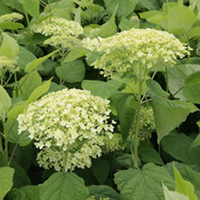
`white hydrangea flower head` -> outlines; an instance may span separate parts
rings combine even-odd
[[[186,55],[189,55],[189,52],[185,44],[183,44],[176,38],[171,34],[165,31],[161,31],[148,28],[146,29],[137,29],[133,28],[133,29],[119,33],[113,36],[103,39],[97,48],[96,51],[101,54],[101,58],[97,59],[93,64],[94,68],[100,69],[102,74],[105,76],[112,76],[117,73],[121,75],[128,71],[133,69],[135,65],[139,63],[141,65],[147,68],[151,68],[158,63],[160,63],[165,66],[173,66],[177,58],[182,58]]]
[[[18,116],[19,128],[18,130],[19,134],[28,129],[31,138],[35,140],[35,146],[41,150],[38,156],[38,163],[45,168],[54,167],[58,172],[63,168],[72,170],[76,167],[82,168],[91,166],[91,158],[95,158],[100,156],[102,152],[101,148],[104,144],[105,137],[106,138],[112,139],[113,123],[109,123],[109,116],[110,112],[109,105],[109,101],[96,96],[92,96],[89,91],[74,89],[64,89],[64,90],[49,93],[39,100],[28,105],[24,112]],[[64,162],[64,155],[67,151],[67,163]]]
[[[72,36],[60,35],[56,35],[58,36],[53,36],[46,40],[45,39],[44,45],[50,45],[56,47],[57,49],[61,48],[62,49],[71,49],[77,46],[80,46],[81,42],[78,38]]]
[[[15,22],[19,20],[22,20],[23,19],[23,15],[18,13],[13,12],[13,13],[2,15],[0,17],[0,23],[9,22]]]
[[[11,73],[13,73],[19,70],[19,68],[17,66],[17,61],[16,59],[12,59],[6,56],[2,56],[4,55],[0,56],[0,77],[2,76],[8,71]]]
[[[82,45],[83,46],[91,50],[92,51],[93,51],[98,47],[96,46],[100,46],[99,45],[103,39],[104,38],[98,37],[92,39],[88,37],[86,38],[85,38],[81,41]]]
[[[67,36],[76,36],[76,37],[83,33],[83,29],[81,25],[74,21],[67,20],[63,18],[56,16],[51,16],[41,21],[40,23],[32,25],[31,30],[36,33],[40,33],[46,36],[66,35]]]

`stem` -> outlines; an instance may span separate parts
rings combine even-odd
[[[15,92],[17,97],[18,97],[18,87],[16,87],[18,86],[14,87]],[[14,76],[15,82],[17,82],[17,75],[15,71]]]
[[[13,158],[15,152],[18,146],[18,144],[16,143],[11,155],[10,160],[9,158],[8,166],[10,166],[10,164]]]
[[[169,85],[168,80],[168,68],[166,66],[165,70],[166,68],[165,73],[166,71],[166,92],[168,92],[169,88],[169,87],[168,83]]]
[[[4,153],[3,152],[3,148],[2,137],[0,134],[0,152]]]
[[[65,152],[63,152],[64,156],[63,165],[63,171],[65,174],[68,170],[67,165],[68,151],[68,150]]]
[[[142,85],[143,81],[141,79],[137,80],[139,81],[139,88],[138,92],[137,105],[136,120],[136,128],[135,132],[134,145],[134,168],[138,168],[137,159],[138,161],[138,141],[139,143],[138,139],[139,133],[140,117],[141,105],[141,101]]]

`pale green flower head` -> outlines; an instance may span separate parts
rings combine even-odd
[[[92,51],[93,51],[98,47],[96,46],[100,46],[99,45],[103,39],[104,38],[99,37],[93,38],[92,39],[88,37],[86,38],[84,38],[81,42],[82,46],[83,46],[91,50]]]
[[[104,145],[105,138],[112,138],[113,124],[109,122],[109,116],[110,112],[109,105],[109,101],[96,96],[92,96],[89,91],[74,89],[66,89],[59,91],[50,93],[34,103],[29,104],[27,108],[18,116],[19,128],[18,130],[19,134],[26,130],[30,133],[29,137],[35,140],[35,146],[41,150],[38,156],[38,163],[45,168],[54,167],[58,172],[63,168],[72,170],[76,167],[82,168],[91,166],[91,158],[95,158],[100,156],[102,151],[100,147]],[[66,163],[64,160],[64,155],[68,154]]]
[[[6,56],[0,55],[0,77],[2,77],[7,71],[11,73],[13,73],[19,70],[19,68],[17,66],[17,59],[13,59]]]
[[[83,29],[81,25],[74,21],[67,20],[63,18],[56,16],[51,16],[41,21],[40,23],[32,25],[31,30],[36,33],[40,33],[46,36],[55,36],[59,35],[72,36],[76,36],[76,37],[83,33]]]
[[[78,38],[72,36],[60,35],[56,35],[58,36],[53,36],[46,40],[45,39],[44,45],[49,45],[53,46],[58,49],[60,48],[63,49],[71,49],[77,46],[80,46],[81,42]]]
[[[13,13],[2,15],[0,17],[0,23],[9,22],[15,22],[19,20],[22,20],[23,19],[23,15],[22,15],[18,13],[13,12]]]
[[[96,49],[96,51],[102,56],[93,63],[94,68],[100,69],[102,74],[106,76],[122,75],[129,70],[133,70],[136,65],[141,65],[148,69],[152,68],[154,66],[159,63],[164,66],[173,66],[176,62],[176,58],[182,58],[186,55],[189,55],[189,50],[188,52],[187,47],[171,34],[168,33],[168,32],[156,30],[148,28],[146,29],[133,29],[119,33],[113,36],[103,39]]]

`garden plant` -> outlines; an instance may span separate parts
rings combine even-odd
[[[0,200],[189,200],[198,200],[200,196],[200,52],[200,0],[35,0],[0,0]]]

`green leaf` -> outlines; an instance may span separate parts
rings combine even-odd
[[[133,158],[131,154],[124,153],[123,155],[117,157],[116,160],[116,165],[117,169],[125,169],[132,168],[134,166],[134,162]],[[138,164],[139,166],[139,161]]]
[[[200,93],[200,71],[198,71],[188,76],[185,80],[185,87],[183,89],[183,94],[187,100],[191,102],[200,104],[200,97],[199,99]]]
[[[138,3],[136,8],[138,9],[136,10],[142,10],[146,8],[148,10],[160,10],[160,5],[161,5],[159,0],[150,0],[152,1],[146,0],[140,0],[139,3]]]
[[[192,64],[183,64],[181,65],[177,65],[172,68],[169,68],[168,72],[169,84],[169,89],[172,94],[175,98],[179,98],[181,100],[185,100],[185,97],[184,97],[181,89],[185,86],[185,81],[186,77],[195,72],[199,71],[199,69],[200,65]]]
[[[164,163],[162,159],[156,150],[153,148],[146,146],[147,147],[140,148],[139,151],[139,155],[141,159],[144,163],[148,163],[149,162],[160,165],[164,165]]]
[[[123,17],[119,25],[119,28],[122,30],[120,31],[129,30],[132,28],[139,28],[139,20],[135,22],[133,22]]]
[[[192,113],[200,110],[193,104],[194,103],[183,101],[176,100],[172,101],[174,102],[188,108],[189,110],[190,108],[190,113]]]
[[[64,61],[65,62],[70,62],[82,57],[87,54],[91,52],[92,51],[84,47],[78,46],[80,47],[76,47],[72,49],[73,50],[69,52],[66,57]]]
[[[117,26],[115,20],[115,16],[118,6],[116,5],[115,9],[112,15],[108,21],[99,28],[100,30],[98,35],[103,38],[105,38],[116,34],[117,32]]]
[[[4,154],[5,153],[0,151],[0,168],[6,166],[7,166],[6,155]]]
[[[23,13],[24,11],[22,6],[18,1],[14,0],[8,0],[10,1],[6,0],[2,0],[3,4],[7,6],[13,8],[11,9],[17,10]]]
[[[109,14],[111,15],[113,14],[115,10],[117,5],[118,5],[118,9],[116,15],[119,19],[123,19],[121,18],[126,17],[133,12],[136,6],[139,1],[140,0],[114,0],[116,1],[110,0],[104,0],[106,8]]]
[[[109,174],[110,170],[110,165],[108,161],[103,159],[96,159],[98,160],[94,160],[92,164],[92,170],[93,174],[97,180],[100,184],[104,184],[106,179]]]
[[[0,85],[0,106],[1,104],[0,109],[0,117],[5,111],[5,114],[8,110],[8,109],[11,105],[11,99],[6,90]]]
[[[40,200],[39,197],[39,188],[38,186],[28,185],[29,186],[25,186],[18,189],[14,189],[11,194],[12,199],[17,200]]]
[[[169,100],[162,98],[156,98],[155,100],[154,98],[152,105],[154,112],[155,122],[156,126],[156,130],[158,138],[158,143],[160,143],[161,139],[165,136],[167,135],[182,122],[186,120],[187,117],[190,112],[190,109],[186,107]]]
[[[1,167],[0,170],[0,181],[1,179],[0,184],[0,200],[3,200],[6,194],[11,190],[13,183],[13,181],[14,169],[9,167]]]
[[[198,135],[193,142],[191,146],[191,149],[195,147],[200,145],[200,134],[198,134]]]
[[[171,189],[175,188],[174,187],[174,182],[173,178],[172,178],[164,167],[159,167],[153,164],[146,164],[142,169],[142,170],[135,169],[131,169],[120,171],[115,174],[115,178],[114,180],[117,185],[117,187],[120,192],[120,196],[122,200],[133,200],[137,199],[148,200],[164,200],[164,196],[162,187],[162,183],[163,181],[165,185]]]
[[[146,82],[147,86],[148,86],[149,92],[151,97],[157,96],[162,97],[167,97],[165,98],[169,97],[169,93],[168,93],[162,89],[160,85],[157,83],[159,82],[157,82],[152,79],[148,79]]]
[[[95,96],[99,96],[106,99],[110,98],[111,94],[117,90],[122,86],[122,83],[118,81],[114,80],[111,80],[106,82],[100,81],[88,80],[84,80],[82,83],[82,88],[87,90],[91,91],[91,94]]]
[[[175,191],[182,194],[186,196],[191,200],[198,200],[197,196],[194,193],[194,186],[189,182],[184,180],[181,176],[181,175],[178,170],[174,167],[175,184]]]
[[[3,36],[3,40],[0,48],[0,52],[4,55],[10,58],[14,58],[13,59],[17,58],[17,57],[19,53],[19,46],[16,41],[16,40],[11,37],[7,34],[3,32],[2,35]]]
[[[54,51],[45,56],[42,57],[34,60],[28,63],[25,68],[25,72],[30,73],[31,72],[36,68],[43,62],[48,59],[48,58],[52,56],[60,50],[55,50],[57,51]]]
[[[25,76],[20,79],[19,84],[20,88],[19,86],[18,95],[20,97],[22,97],[22,100],[27,100],[31,94],[37,87],[41,86],[42,82],[42,78],[41,77],[37,71],[34,71],[30,73],[25,75]]]
[[[89,196],[89,192],[87,188],[84,184],[84,180],[76,175],[76,174],[69,172],[65,173],[61,172],[57,172],[48,178],[48,180],[43,183],[44,184],[39,185],[40,195],[40,199],[45,200],[80,200],[87,199]]]
[[[174,34],[181,35],[185,33],[188,34],[190,30],[194,24],[197,20],[197,18],[195,14],[190,10],[189,9],[188,7],[184,6],[175,6],[173,7],[169,7],[168,10],[168,31]]]
[[[88,187],[90,194],[90,196],[94,196],[96,199],[105,198],[109,198],[109,200],[120,200],[119,194],[112,188],[106,185],[101,185],[95,186],[97,185],[93,185]]]
[[[23,6],[26,12],[32,16],[33,17],[38,18],[39,16],[39,9],[40,5],[39,4],[39,0],[27,0],[29,1],[25,0],[18,0]]]
[[[191,27],[189,34],[188,35],[189,39],[196,37],[200,37],[200,26],[196,26],[192,28]]]
[[[27,106],[28,104],[35,101],[40,97],[47,92],[48,92],[50,85],[52,79],[51,79],[47,81],[40,86],[35,89],[31,94],[26,103]]]
[[[0,28],[2,29],[15,30],[24,28],[24,25],[20,23],[10,22],[2,22],[4,23],[0,23]]]
[[[12,12],[12,9],[8,7],[1,1],[0,2],[0,15],[2,15],[7,14]]]
[[[163,184],[163,188],[165,199],[166,200],[189,200],[188,197],[187,197],[184,195],[177,192],[171,191],[169,191],[167,187]]]
[[[198,166],[200,166],[200,161],[198,158],[200,154],[200,147],[198,147],[198,146],[192,149],[190,149],[193,139],[189,137],[184,134],[173,134],[171,135],[166,136],[162,139],[161,143],[163,150],[169,154],[174,158],[177,160],[187,164],[194,164]]]
[[[120,123],[121,130],[122,136],[123,139],[126,140],[129,134],[130,129],[132,125],[134,119],[136,106],[136,102],[134,100],[133,96],[130,94],[125,93],[121,92],[115,92],[111,95],[111,99],[113,102],[117,111]]]
[[[59,67],[56,68],[56,73],[58,77],[64,81],[71,83],[80,82],[84,79],[85,75],[85,66],[82,60],[75,60],[69,63],[64,64],[63,66]]]

